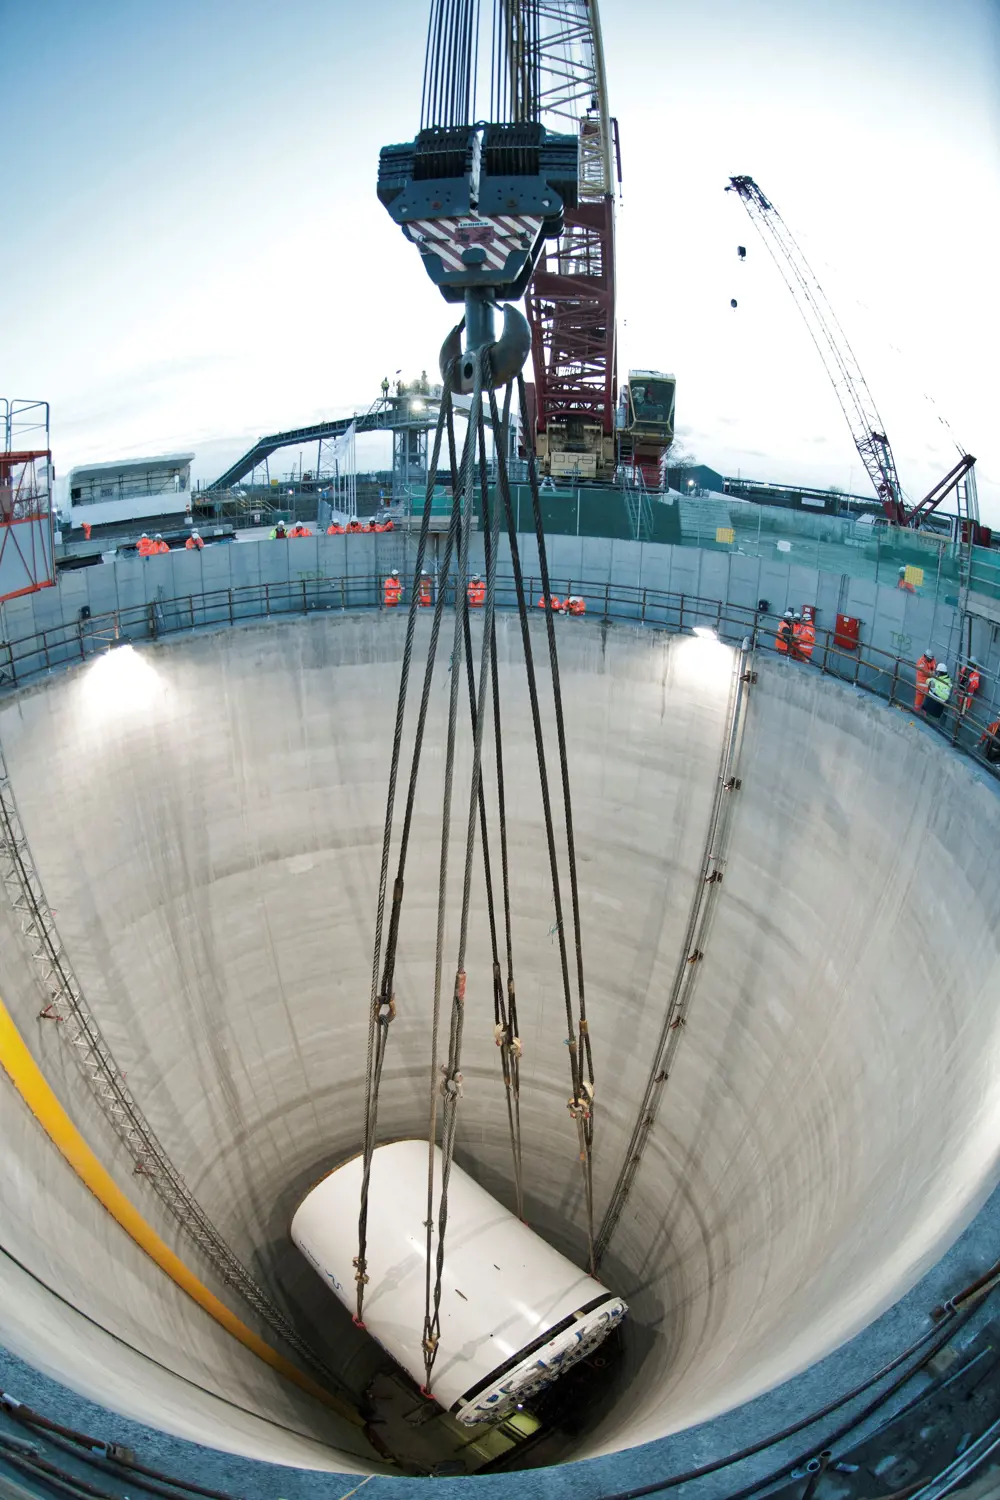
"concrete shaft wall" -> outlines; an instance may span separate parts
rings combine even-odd
[[[580,1452],[613,1451],[701,1421],[788,1377],[843,1341],[902,1293],[960,1230],[996,1181],[1000,1159],[1000,897],[993,874],[1000,822],[997,788],[903,714],[804,668],[765,661],[752,693],[730,857],[693,1008],[653,1134],[603,1274],[633,1307],[627,1392]],[[332,1298],[316,1302],[288,1248],[287,1223],[302,1191],[361,1141],[367,1008],[379,850],[404,619],[369,614],[243,627],[117,652],[5,702],[0,732],[23,820],[56,920],[90,1003],[155,1130],[218,1228],[255,1271],[325,1321],[326,1346],[358,1388],[369,1357]],[[590,1011],[597,1070],[597,1204],[605,1204],[623,1159],[677,963],[702,856],[733,675],[733,652],[720,644],[568,619],[558,622],[571,754]],[[367,1462],[348,1432],[239,1349],[137,1252],[73,1177],[6,1083],[0,1090],[0,1128],[8,1145],[0,1185],[5,1247],[67,1302],[1,1261],[0,1341],[101,1401],[173,1431],[251,1454],[342,1469]],[[584,1243],[552,903],[518,626],[499,620],[518,993],[524,1049],[522,1107],[529,1220],[580,1260]],[[448,647],[435,682],[406,888],[394,1022],[380,1110],[383,1137],[425,1132]],[[492,1030],[488,938],[476,861],[459,1160],[491,1190],[511,1202],[505,1106]],[[133,1176],[49,1023],[36,1021],[39,997],[12,914],[0,906],[0,991],[74,1118],[146,1215],[193,1261],[149,1187]],[[469,780],[466,724],[456,791],[447,964],[452,964]]]

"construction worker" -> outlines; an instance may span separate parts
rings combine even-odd
[[[805,661],[811,661],[815,645],[816,636],[814,626],[811,619],[795,614],[793,624],[793,654],[799,659]]]
[[[313,534],[310,528],[304,523],[300,522],[296,522],[292,527],[289,533],[289,538],[296,538],[311,537]]]
[[[933,676],[929,679],[927,687],[927,697],[925,708],[926,715],[934,719],[940,719],[951,695],[953,684],[945,663],[938,663]]]
[[[385,529],[382,523],[378,522],[376,519],[371,524],[371,530],[376,533],[382,533]]]
[[[554,613],[558,613],[563,611],[565,607],[563,603],[555,594],[550,596],[549,603],[551,608]],[[542,609],[546,608],[546,600],[544,595],[541,595],[537,602],[537,608]]]
[[[288,535],[284,520],[279,520],[274,528],[270,531],[270,539],[286,540]]]
[[[146,533],[143,533],[140,538],[137,544],[137,552],[139,556],[146,557],[152,554],[153,548],[153,543]]]
[[[914,709],[919,712],[923,707],[927,694],[928,683],[936,669],[936,660],[929,647],[916,662],[916,681],[914,701]]]
[[[394,524],[392,518],[388,517],[385,521],[382,527],[382,531],[388,532],[394,530]]]
[[[185,542],[185,550],[202,550],[204,547],[204,542],[197,531],[192,531]]]
[[[475,608],[483,607],[486,595],[486,586],[479,573],[475,573],[467,585],[467,596],[469,606]]]
[[[153,554],[164,554],[169,552],[170,548],[163,538],[161,534],[155,534],[152,550]]]
[[[903,591],[912,593],[916,592],[915,586],[907,580],[905,566],[899,568],[897,588]]]
[[[776,634],[775,649],[779,653],[788,654],[794,644],[794,618],[792,610],[786,610]]]
[[[393,570],[385,579],[383,585],[383,601],[385,607],[397,607],[400,603],[402,588],[399,578],[398,570]]]
[[[991,764],[1000,763],[1000,718],[990,723],[978,743],[979,747],[987,761]]]
[[[430,607],[433,603],[433,589],[431,577],[426,571],[423,571],[420,576],[418,587],[418,603],[420,607]]]
[[[975,658],[970,657],[967,665],[960,666],[958,672],[958,685],[960,694],[959,707],[959,712],[965,714],[971,709],[974,695],[978,692],[981,684],[979,665]]]
[[[363,529],[360,522],[355,517],[349,521],[346,529],[348,533],[360,533]]]
[[[84,538],[88,543],[91,539],[92,529],[91,523],[85,521],[82,523],[82,527],[84,534]]]
[[[336,535],[345,534],[345,528],[339,521],[333,520],[327,530],[327,535]]]
[[[582,596],[571,595],[566,598],[566,612],[571,615],[580,616],[584,614],[586,608],[585,601]]]

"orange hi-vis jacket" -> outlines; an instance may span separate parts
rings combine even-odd
[[[469,606],[478,608],[483,606],[485,602],[486,592],[486,586],[484,581],[480,579],[478,580],[473,579],[469,581],[467,589],[467,594]]]
[[[200,537],[196,538],[190,535],[185,542],[185,550],[201,550],[204,546],[204,541]]]
[[[148,556],[152,554],[154,543],[148,538],[141,538],[137,544],[137,551],[139,556]]]
[[[433,595],[432,582],[429,576],[424,575],[420,577],[418,588],[418,603],[420,607],[428,607],[432,605],[433,601]]]
[[[550,606],[553,612],[561,612],[564,608],[563,602],[557,596],[553,595],[549,599]],[[546,605],[545,595],[541,595],[537,602],[538,609],[544,609]]]
[[[790,644],[794,643],[795,637],[793,624],[792,620],[783,620],[776,633],[775,650],[782,653],[788,653]]]
[[[961,695],[960,702],[960,711],[966,713],[971,708],[974,695],[980,689],[981,681],[980,674],[976,668],[964,666],[959,669],[958,676],[958,682]]]
[[[816,638],[815,629],[811,622],[804,620],[793,627],[793,634],[797,653],[803,660],[811,660],[813,653]]]
[[[927,693],[927,685],[936,668],[936,661],[934,657],[923,653],[916,663],[916,685],[914,703],[915,711],[922,709]]]
[[[399,579],[391,575],[385,578],[383,585],[383,598],[385,607],[395,607],[399,605],[402,591],[402,587]]]
[[[345,534],[345,527],[339,523],[333,522],[327,529],[327,535],[332,535]]]
[[[579,596],[570,596],[567,601],[567,606],[568,612],[572,615],[584,615],[586,607],[584,599]]]

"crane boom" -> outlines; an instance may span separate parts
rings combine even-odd
[[[849,426],[856,447],[889,521],[906,526],[908,517],[893,453],[873,398],[849,342],[805,256],[777,210],[750,176],[733,176],[726,190],[736,192],[763,240],[793,296],[823,362]]]
[[[526,308],[533,335],[536,413],[536,447],[544,472],[592,478],[613,476],[615,465],[615,410],[617,398],[617,361],[615,311],[614,197],[616,148],[615,127],[609,113],[598,0],[538,0],[539,27],[540,117],[550,128],[576,131],[579,143],[578,202],[567,209],[563,230],[555,246],[544,246],[527,294]]]

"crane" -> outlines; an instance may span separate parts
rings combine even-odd
[[[823,362],[849,426],[854,443],[889,521],[899,526],[917,529],[953,490],[968,541],[976,540],[979,519],[973,471],[976,459],[965,452],[945,477],[917,504],[909,505],[903,493],[894,456],[885,428],[854,352],[819,282],[782,217],[751,176],[732,176],[726,189],[736,193],[761,236],[793,296]]]
[[[526,295],[526,308],[533,337],[535,450],[543,473],[577,480],[612,480],[619,461],[640,471],[653,488],[660,485],[661,458],[673,439],[674,377],[658,371],[631,372],[618,407],[615,251],[615,191],[621,180],[621,159],[617,120],[610,115],[598,0],[537,0],[540,117],[549,127],[575,131],[579,142],[577,202],[566,210],[560,235],[544,245]]]

